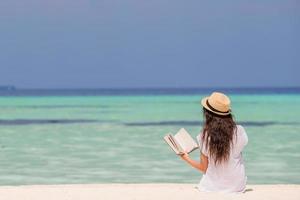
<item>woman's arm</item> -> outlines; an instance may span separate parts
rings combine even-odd
[[[200,158],[200,162],[198,161],[194,161],[196,160],[191,159],[187,153],[186,153],[182,155],[180,155],[180,157],[193,167],[199,170],[204,173],[206,173],[206,172],[208,165],[208,160],[207,156],[206,156],[202,153],[201,152]]]

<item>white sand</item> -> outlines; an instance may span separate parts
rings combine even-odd
[[[300,200],[300,185],[247,185],[248,192],[241,194],[220,194],[200,192],[194,188],[195,184],[88,184],[84,185],[43,185],[21,186],[0,186],[0,199],[3,200],[119,200],[188,200],[203,200],[207,199],[211,200],[224,199],[234,199],[273,200],[277,200],[281,199],[288,200]]]

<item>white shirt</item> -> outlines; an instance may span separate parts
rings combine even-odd
[[[208,151],[205,147],[205,141],[202,145],[201,151],[204,155],[208,157],[208,167],[206,173],[202,177],[199,184],[195,187],[201,191],[208,191],[223,192],[228,193],[235,192],[239,193],[244,191],[246,186],[247,178],[245,172],[245,168],[242,153],[243,148],[248,144],[248,138],[244,128],[240,125],[237,125],[237,132],[236,136],[234,135],[233,139],[233,143],[228,161],[226,163],[220,164],[215,165],[213,160],[208,156]],[[201,146],[201,139],[200,134],[196,138]]]

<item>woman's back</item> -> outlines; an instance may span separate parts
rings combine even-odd
[[[244,129],[240,124],[235,127],[237,128],[236,133],[233,137],[233,145],[231,146],[229,158],[226,162],[220,163],[215,164],[214,160],[209,156],[209,149],[206,149],[205,141],[202,142],[201,135],[196,136],[200,145],[201,143],[202,145],[201,151],[204,155],[208,157],[208,167],[205,173],[197,186],[199,190],[204,191],[210,191],[233,192],[243,192],[245,188],[247,180],[247,177],[245,173],[245,168],[242,155],[242,151],[248,142],[248,138],[246,133]]]
[[[245,190],[247,179],[242,154],[243,149],[248,142],[248,138],[243,126],[237,125],[233,117],[231,106],[231,102],[228,96],[219,92],[213,92],[210,96],[202,98],[201,103],[203,110],[203,118],[204,120],[202,134],[198,136],[198,142],[202,147],[201,149],[200,162],[191,159],[187,153],[182,154],[181,158],[195,168],[199,170],[204,174],[197,187],[202,191],[233,192],[242,192]]]

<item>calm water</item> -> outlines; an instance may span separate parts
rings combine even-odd
[[[176,132],[179,128],[184,127],[195,137],[201,129],[202,114],[199,101],[204,95],[199,94],[171,95],[142,95],[90,96],[86,93],[85,96],[44,96],[0,96],[0,185],[36,184],[79,183],[130,183],[163,182],[197,183],[201,179],[201,174],[186,164],[172,152],[162,139],[166,132]],[[233,111],[238,122],[244,125],[249,137],[249,142],[244,153],[248,178],[248,183],[256,184],[279,183],[300,183],[300,93],[281,94],[234,94],[230,95],[233,105]],[[198,159],[199,151],[191,153],[193,158]]]

